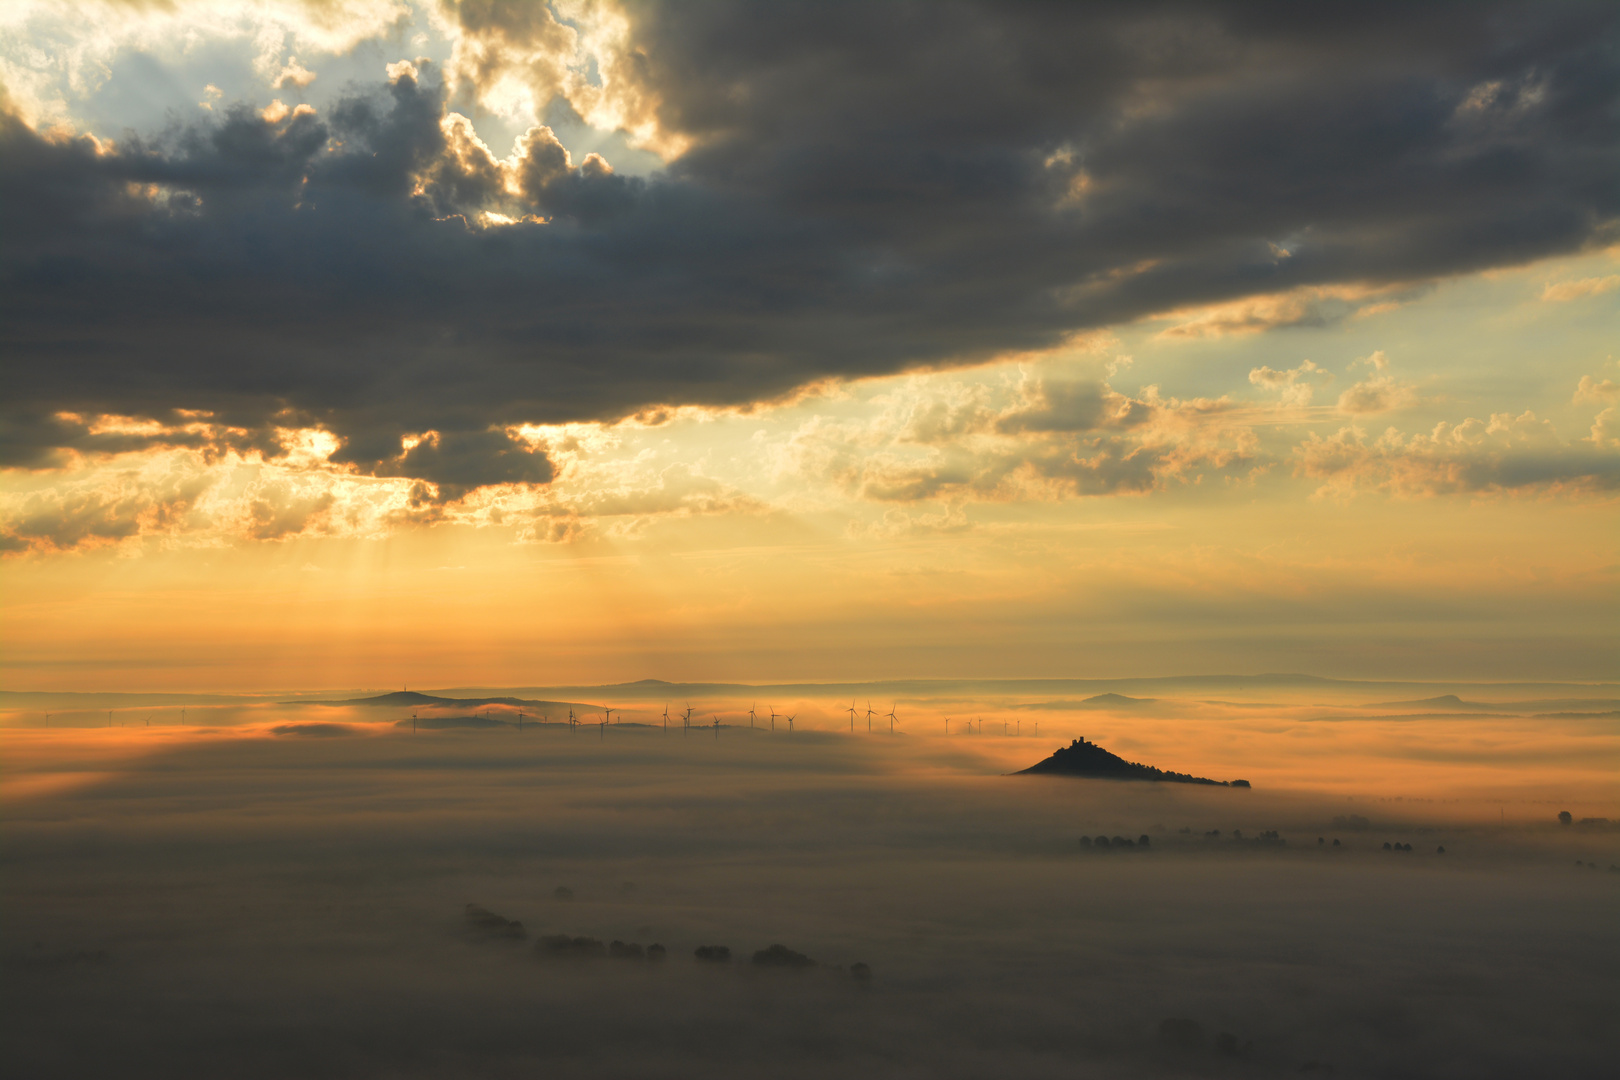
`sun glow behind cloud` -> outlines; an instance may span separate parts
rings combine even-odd
[[[228,384],[193,392],[230,364],[179,370],[169,399],[57,406],[19,426],[21,451],[0,492],[0,540],[24,604],[6,627],[33,661],[68,662],[74,604],[53,610],[46,587],[115,574],[148,589],[119,618],[150,614],[174,644],[241,672],[213,631],[190,638],[158,602],[203,558],[211,588],[239,589],[243,612],[278,590],[297,599],[275,616],[208,615],[263,650],[332,603],[349,611],[313,634],[329,652],[336,629],[378,641],[367,671],[412,650],[375,590],[433,605],[449,594],[470,598],[442,627],[467,636],[454,671],[514,671],[535,650],[628,676],[718,651],[727,667],[942,662],[1136,663],[1171,641],[1197,640],[1177,663],[1245,663],[1284,642],[1304,661],[1376,666],[1391,627],[1466,666],[1521,649],[1526,670],[1562,649],[1577,667],[1604,654],[1586,598],[1613,595],[1611,528],[1620,468],[1611,335],[1617,250],[1611,247],[1477,273],[1406,272],[1377,263],[1400,244],[1368,241],[1368,270],[1291,285],[1289,275],[1378,231],[1276,228],[1223,249],[1224,271],[1197,247],[1126,249],[1097,265],[1052,264],[1026,301],[976,280],[947,311],[916,283],[933,255],[905,239],[798,250],[803,223],[762,217],[765,205],[796,205],[798,178],[767,199],[714,199],[689,177],[721,162],[754,107],[798,108],[789,73],[775,69],[695,98],[641,53],[657,19],[609,4],[419,5],[110,5],[92,27],[58,4],[13,5],[0,23],[0,78],[52,161],[159,172],[124,181],[108,212],[169,229],[230,220],[235,139],[286,167],[285,188],[254,189],[304,241],[365,252],[405,226],[327,239],[365,184],[405,183],[413,212],[433,225],[330,320],[287,342],[252,334],[221,348],[269,352],[237,366],[290,372],[269,394]],[[1028,159],[1027,188],[1005,188],[1065,229],[1129,215],[1149,169],[1132,140],[1218,88],[1157,73],[1119,90],[1116,147],[1065,138]],[[1468,151],[1542,121],[1557,98],[1545,77],[1464,85],[1440,131]],[[464,322],[405,326],[385,342],[350,337],[346,314],[392,289],[407,312],[450,312]],[[621,611],[608,627],[527,627],[508,656],[478,624],[539,609]],[[829,321],[813,308],[770,326],[786,296],[881,296],[899,315]],[[717,245],[716,292],[688,292],[691,253]],[[555,298],[564,323],[485,325]],[[328,298],[318,291],[275,311],[267,326],[295,325]],[[898,146],[870,147],[869,167],[909,177]],[[750,136],[763,162],[813,160],[791,147],[770,158],[771,125]],[[1007,308],[998,336],[950,318]],[[625,331],[611,362],[570,346]],[[988,645],[936,631],[945,618],[984,628]],[[147,92],[145,128],[125,119],[130,88]],[[114,662],[122,672],[159,656],[124,644]],[[956,266],[988,262],[969,232]],[[392,153],[402,165],[386,179],[363,171]],[[1203,280],[1197,303],[1176,297],[1186,275]],[[129,363],[160,368],[184,342]],[[1133,627],[1110,643],[1097,620]]]

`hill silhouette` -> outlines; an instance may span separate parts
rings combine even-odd
[[[598,709],[602,707],[579,702],[527,699],[507,696],[467,698],[455,698],[431,695],[410,691],[398,691],[371,697],[336,700],[312,700],[280,703],[288,705],[319,705],[373,707],[439,707],[472,708],[488,706],[500,706],[534,708],[571,708]]]
[[[1419,707],[1433,709],[1468,709],[1472,710],[1502,708],[1502,706],[1479,702],[1465,701],[1455,694],[1448,694],[1419,700],[1379,702],[1369,706],[1375,708],[1415,708]]]
[[[1079,703],[1081,708],[1125,708],[1153,704],[1156,699],[1148,698],[1135,698],[1111,692],[1090,696]]]
[[[1059,775],[1111,779],[1156,781],[1250,788],[1247,780],[1220,781],[1163,770],[1154,767],[1127,761],[1093,743],[1081,738],[1072,742],[1070,746],[1058,749],[1048,758],[1014,775]]]

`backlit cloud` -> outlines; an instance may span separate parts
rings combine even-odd
[[[1471,418],[1458,425],[1439,423],[1430,433],[1406,435],[1391,427],[1372,440],[1361,427],[1345,427],[1328,437],[1311,434],[1294,449],[1295,475],[1323,482],[1317,494],[1346,497],[1361,491],[1383,491],[1402,497],[1487,493],[1531,493],[1610,497],[1620,490],[1620,456],[1609,446],[1593,447],[1560,439],[1551,424],[1528,411],[1517,416],[1497,413],[1485,421]]]
[[[1296,407],[1309,406],[1315,388],[1332,382],[1335,376],[1308,359],[1295,368],[1278,371],[1266,365],[1250,370],[1248,378],[1251,384],[1270,390],[1280,391],[1283,404]]]
[[[1593,277],[1547,284],[1542,293],[1542,299],[1551,302],[1565,302],[1602,295],[1620,288],[1620,275],[1612,274],[1599,277]]]
[[[1333,8],[1262,18],[1244,8],[917,6],[820,10],[763,5],[449,4],[438,10],[376,0],[354,5],[108,5],[105,18],[64,29],[31,4],[5,17],[0,128],[0,340],[8,362],[3,464],[47,467],[84,437],[51,418],[111,414],[168,422],[177,410],[207,411],[266,447],[279,427],[326,431],[340,444],[331,460],[366,476],[415,480],[438,502],[487,486],[552,483],[550,460],[495,433],[698,405],[742,409],[813,384],[1052,350],[1080,332],[1176,313],[1165,336],[1192,343],[1289,327],[1322,327],[1414,295],[1427,281],[1582,250],[1609,238],[1619,209],[1612,6]],[[127,133],[52,127],[117,76],[119,57],[184,39],[225,40],[249,26],[254,93],[183,94],[213,107]],[[1094,447],[1059,446],[1010,472],[1110,476],[1149,488],[1180,467],[1092,427]],[[613,167],[613,149],[568,151],[557,132],[568,123],[657,152],[665,167],[643,176]],[[1090,403],[1053,387],[1044,406],[1007,422],[1029,433],[1088,423]],[[444,68],[390,37],[408,24],[443,36]],[[346,90],[339,72],[363,42],[377,67]],[[1000,487],[993,464],[945,484]],[[1391,395],[1368,383],[1349,403],[1387,405]],[[487,115],[518,134],[480,137]],[[33,43],[47,31],[67,35],[54,53]],[[401,441],[428,432],[438,438],[404,455]]]

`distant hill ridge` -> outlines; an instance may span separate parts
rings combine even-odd
[[[471,707],[494,706],[560,708],[572,707],[597,709],[601,707],[578,702],[541,700],[509,697],[452,698],[407,691],[396,691],[371,697],[336,700],[312,700],[285,702],[279,703],[286,705],[320,705],[374,707]]]
[[[1069,747],[1060,748],[1048,758],[1014,775],[1041,774],[1075,776],[1110,779],[1139,780],[1250,788],[1248,780],[1220,781],[1173,772],[1125,760],[1082,737],[1072,742]]]

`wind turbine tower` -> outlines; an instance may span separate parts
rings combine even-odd
[[[850,730],[853,734],[853,725],[856,714],[856,711],[853,700],[852,705],[846,710],[849,714],[850,718]]]
[[[757,702],[751,705],[749,712],[750,724],[750,729],[755,728]]]
[[[872,724],[872,719],[874,711],[869,700],[866,712],[866,716],[868,724],[868,731],[871,732]]]
[[[892,704],[890,712],[887,716],[891,726],[891,734],[893,734],[897,720],[895,709],[895,705]]]

